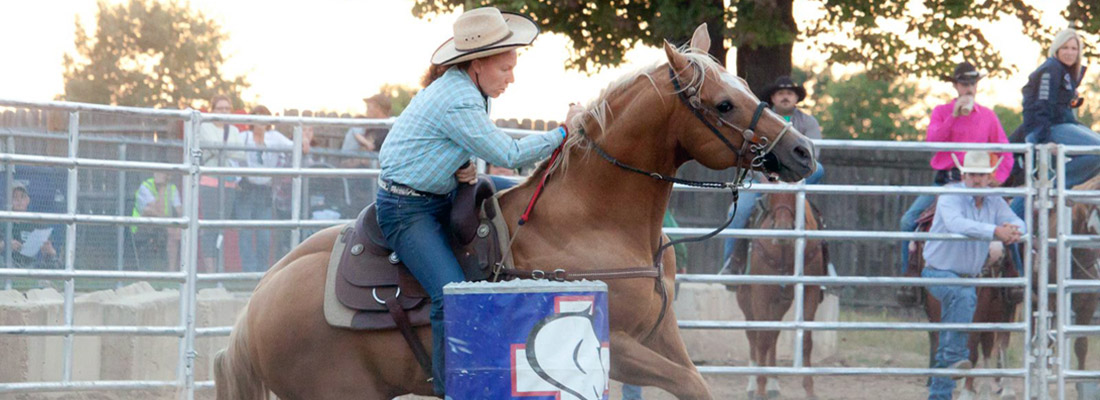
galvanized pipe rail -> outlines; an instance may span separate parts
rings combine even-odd
[[[75,213],[76,196],[70,196],[67,213],[57,217],[0,211],[0,220],[64,221],[75,236],[75,223],[137,224],[157,226],[187,226],[181,253],[185,255],[184,273],[121,273],[114,271],[73,271],[73,235],[67,235],[66,271],[45,271],[0,269],[0,276],[39,276],[66,279],[66,327],[21,327],[22,330],[4,328],[0,333],[62,335],[66,336],[66,379],[61,383],[0,384],[0,393],[38,391],[174,387],[183,389],[184,398],[193,398],[195,388],[210,388],[211,382],[195,382],[193,373],[194,337],[228,335],[230,327],[196,328],[194,322],[196,283],[229,280],[257,280],[262,273],[216,274],[197,274],[197,231],[202,228],[249,227],[305,228],[331,224],[335,221],[301,221],[296,212],[291,221],[243,221],[197,219],[198,176],[291,176],[295,193],[293,209],[299,211],[302,177],[357,176],[377,176],[378,170],[346,169],[301,169],[301,133],[303,125],[349,126],[386,126],[393,121],[322,118],[203,114],[189,110],[155,110],[61,102],[29,102],[0,99],[0,106],[44,108],[70,112],[69,157],[46,157],[0,153],[0,162],[57,165],[70,169],[70,194],[75,193],[76,168],[116,168],[145,171],[166,171],[189,174],[190,179],[184,186],[185,218],[162,219],[81,215]],[[102,277],[121,279],[125,276],[181,282],[181,321],[178,327],[74,327],[71,321],[72,283],[75,278]],[[71,382],[71,336],[99,334],[169,335],[182,337],[178,381]],[[76,157],[80,111],[101,112],[142,117],[184,120],[186,154],[183,165],[86,159]],[[292,169],[258,169],[198,166],[201,149],[193,134],[203,122],[293,124],[294,158]],[[805,277],[796,265],[796,276],[681,276],[680,281],[734,284],[763,283],[796,285],[796,299],[804,295],[805,285],[895,286],[924,285],[1027,286],[1028,278],[948,280],[874,277]],[[1035,190],[1029,175],[1027,189],[1001,188],[983,190],[918,186],[889,186],[757,184],[745,191],[774,192],[796,192],[801,201],[807,193],[824,194],[898,195],[927,194],[987,194],[1049,198],[1054,191],[1060,196],[1080,194],[1064,190]],[[942,329],[1014,331],[1028,330],[1030,322],[1002,324],[924,324],[834,323],[801,321],[802,312],[796,312],[799,319],[791,323],[775,322],[682,321],[691,329],[794,329],[800,337],[804,330],[933,330]],[[802,368],[801,351],[796,351],[795,367],[701,367],[700,372],[720,374],[845,375],[868,374],[899,375],[1027,376],[1034,359],[1026,356],[1023,369],[954,371],[942,369],[872,368]],[[803,252],[806,239],[890,240],[970,240],[960,235],[889,232],[826,231],[804,232],[801,217],[795,231],[724,230],[719,237],[775,237],[796,239],[796,253]],[[1048,148],[1026,144],[977,144],[878,142],[846,140],[815,140],[818,147],[902,151],[981,150],[1024,152],[1029,171],[1032,165],[1032,148],[1039,147],[1041,154],[1049,154]],[[670,235],[698,234],[700,230],[693,228],[666,229]],[[1071,334],[1082,332],[1084,328],[1066,327],[1060,331]],[[509,134],[521,136],[530,132],[506,129]],[[1063,376],[1072,378],[1086,373],[1069,371]],[[1040,212],[1040,224],[1044,230],[1047,220]],[[1081,238],[1061,237],[1061,245],[1069,239],[1085,241]],[[1030,314],[1030,301],[1025,301],[1026,312]],[[1026,347],[1031,348],[1030,338],[1025,337]],[[1045,254],[1039,265],[1045,270]],[[1045,313],[1045,307],[1040,307],[1040,317]],[[11,149],[11,134],[6,149]],[[1057,285],[1065,289],[1067,281]],[[798,311],[803,303],[796,300]],[[802,342],[796,339],[796,350]],[[1026,262],[1029,273],[1032,263]]]

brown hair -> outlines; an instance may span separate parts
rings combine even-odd
[[[212,112],[215,107],[216,103],[223,100],[230,104],[230,108],[233,108],[233,103],[231,99],[227,96],[222,94],[218,94],[213,96],[210,100],[209,107]]]
[[[272,115],[269,109],[262,105],[257,105],[251,110],[250,115],[264,115],[268,116]],[[271,129],[271,125],[264,123],[256,123],[250,125],[259,125],[263,126],[264,130],[266,131]],[[252,133],[257,133],[256,131]]]
[[[449,65],[440,65],[432,64],[427,70],[421,80],[422,88],[426,88],[437,79],[452,67],[456,67],[466,71],[473,61],[469,60],[457,64]]]

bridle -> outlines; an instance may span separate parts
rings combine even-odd
[[[774,141],[757,135],[755,131],[758,123],[768,105],[764,102],[758,103],[748,128],[741,128],[721,117],[709,109],[704,107],[697,87],[684,87],[677,78],[675,70],[669,65],[669,76],[680,100],[737,158],[737,170],[734,181],[729,182],[688,180],[638,168],[622,162],[609,154],[594,140],[586,134],[582,126],[575,131],[582,139],[587,141],[600,157],[619,168],[665,182],[705,188],[729,189],[733,197],[733,211],[723,225],[701,236],[683,238],[660,244],[653,258],[651,266],[587,272],[574,272],[558,269],[551,272],[539,270],[519,270],[498,264],[494,276],[501,277],[527,279],[547,279],[560,280],[636,278],[655,278],[655,289],[661,297],[662,305],[657,321],[644,340],[648,340],[656,331],[666,314],[668,295],[661,280],[662,256],[667,249],[677,244],[707,240],[715,236],[730,225],[736,212],[739,189],[749,187],[745,180],[749,169],[762,167],[770,161],[768,157],[775,146],[791,129],[791,123],[787,122]],[[519,230],[528,217],[551,170],[547,169],[546,174],[532,198],[518,228],[509,243],[514,242]],[[720,128],[726,126],[739,131],[745,139],[739,149],[721,133]],[[750,153],[753,157],[749,168],[740,167],[740,161]],[[705,68],[692,61],[691,65],[700,75],[705,73]],[[564,142],[550,159],[551,166],[564,147]],[[714,124],[708,118],[708,114],[714,117]],[[770,162],[777,162],[772,154]]]
[[[792,129],[792,123],[786,123],[774,141],[756,134],[756,127],[768,104],[762,101],[758,102],[748,128],[742,128],[720,117],[713,111],[703,105],[698,88],[681,84],[671,64],[668,69],[671,82],[679,99],[708,130],[717,138],[740,160],[750,153],[753,157],[749,168],[742,168],[738,162],[734,181],[728,182],[691,180],[679,178],[635,167],[620,161],[606,152],[595,140],[587,136],[583,128],[578,129],[578,133],[587,141],[601,158],[622,169],[635,173],[645,175],[657,180],[689,186],[707,188],[727,188],[732,190],[735,197],[739,188],[748,187],[745,181],[749,169],[763,167],[775,146]],[[725,126],[738,130],[745,137],[740,149],[721,133],[720,128]],[[706,72],[702,67],[693,62],[689,64],[701,75]],[[714,124],[707,118],[708,114],[714,118]]]

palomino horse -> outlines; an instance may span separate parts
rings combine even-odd
[[[812,143],[774,113],[763,109],[744,81],[732,75],[705,54],[711,44],[704,25],[699,27],[684,52],[665,44],[668,63],[623,78],[606,89],[583,116],[570,121],[571,135],[563,150],[561,163],[541,165],[536,174],[553,173],[534,212],[512,246],[516,268],[550,270],[562,268],[577,272],[653,265],[658,247],[667,242],[660,225],[673,187],[669,179],[681,165],[693,159],[712,170],[751,165],[745,138],[753,137],[755,153],[772,155],[759,166],[786,181],[797,181],[813,172]],[[283,399],[386,399],[406,393],[430,395],[433,389],[398,330],[362,332],[329,327],[322,313],[325,267],[339,230],[336,226],[313,235],[279,261],[261,280],[230,338],[230,347],[215,360],[218,399],[260,399],[268,390]],[[709,388],[688,357],[667,294],[673,290],[675,267],[674,252],[664,253],[658,292],[653,278],[609,280],[611,379],[633,384],[659,387],[682,399],[711,399]],[[499,202],[512,232],[539,182],[534,178],[502,194]],[[426,326],[417,330],[422,342],[430,345],[430,330]],[[600,156],[618,158],[614,164]]]
[[[780,321],[792,305],[794,294],[794,285],[742,285],[737,290],[738,304],[748,321]],[[751,243],[752,250],[747,275],[794,275],[794,241],[771,238],[756,238]],[[757,227],[761,229],[795,229],[795,193],[773,193],[766,196],[766,210]],[[747,330],[746,334],[751,348],[751,362],[757,366],[776,366],[776,348],[779,331],[761,331]],[[804,260],[804,275],[809,276],[822,276],[826,275],[827,255],[824,241],[808,240],[805,247]],[[778,382],[775,377],[761,375],[749,378],[749,399],[767,399],[769,395],[778,395]],[[813,321],[818,307],[823,298],[822,287],[808,284],[805,288],[803,313],[805,321]],[[803,340],[803,358],[806,367],[811,366],[812,343],[812,331],[806,331]],[[820,230],[818,221],[807,201],[805,230]],[[803,385],[808,398],[815,398],[812,376],[804,376]]]
[[[976,287],[977,303],[972,322],[977,323],[1006,323],[1015,321],[1017,306],[1021,300],[1022,296],[1017,289],[1000,287]],[[1010,337],[1010,332],[979,331],[968,334],[969,361],[977,366],[980,346],[983,365],[990,368],[991,360],[997,368],[1004,368],[1006,364],[1006,352]],[[1008,250],[999,245],[991,245],[990,255],[983,266],[982,278],[1015,278],[1019,276],[1011,256],[1006,255]],[[924,241],[912,241],[908,276],[919,276],[925,265],[923,255]],[[926,288],[922,288],[925,310],[930,322],[941,322],[941,304]],[[1004,385],[1002,378],[998,377],[994,381],[996,388],[989,390],[1006,400],[1015,398],[1015,393],[1013,389]],[[939,331],[929,331],[929,367],[933,367],[939,340]],[[934,205],[919,218],[917,231],[927,232],[931,225],[935,210]],[[975,378],[967,377],[959,399],[968,399],[975,395]],[[983,385],[982,394],[986,392]]]

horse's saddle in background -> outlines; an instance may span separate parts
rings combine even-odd
[[[327,269],[324,305],[324,312],[327,322],[333,326],[358,330],[377,330],[428,325],[430,300],[426,292],[387,243],[378,224],[375,205],[371,204],[362,211],[356,220],[343,228],[334,246]],[[485,280],[489,278],[495,265],[502,260],[501,250],[506,238],[498,238],[498,232],[506,232],[507,228],[499,211],[499,205],[494,196],[495,188],[489,179],[482,178],[474,185],[461,185],[455,196],[450,223],[452,247],[468,281]]]

